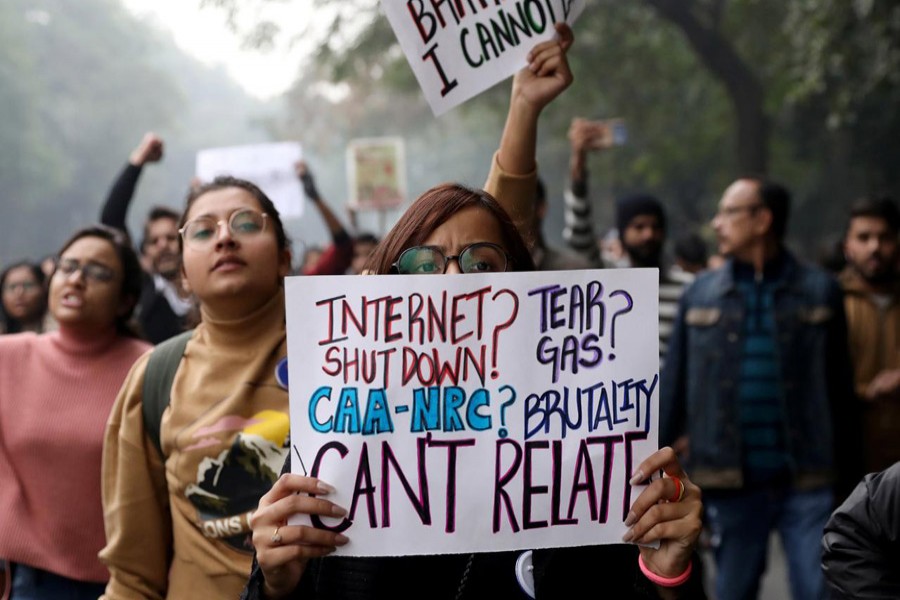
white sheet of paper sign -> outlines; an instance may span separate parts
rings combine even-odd
[[[221,175],[229,175],[250,181],[260,187],[273,202],[282,218],[297,218],[302,216],[305,197],[293,165],[303,157],[301,144],[294,142],[281,142],[279,143],[261,144],[205,149],[198,152],[196,160],[196,175],[202,182],[206,183]]]
[[[586,0],[439,0],[381,0],[382,7],[433,112],[437,116],[477,95],[513,74],[527,64],[526,55],[539,43],[555,36],[554,22],[565,22],[572,25],[584,9]]]
[[[336,553],[360,556],[454,553],[620,543],[628,508],[642,490],[627,483],[638,464],[658,448],[658,271],[654,269],[601,270],[428,276],[293,277],[286,280],[292,472],[317,476],[337,489],[328,499],[351,511],[348,520],[324,518],[316,526],[344,528],[351,542]],[[310,524],[310,519],[302,516],[292,522]]]

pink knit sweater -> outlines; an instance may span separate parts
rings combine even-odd
[[[84,339],[62,330],[40,335],[29,333],[0,336],[0,557],[82,581],[104,582],[109,575],[96,556],[105,543],[100,481],[102,445],[106,421],[118,391],[132,363],[151,347],[144,342],[116,336],[112,331],[105,335]]]

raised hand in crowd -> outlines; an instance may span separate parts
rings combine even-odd
[[[508,113],[497,154],[486,184],[484,188],[495,196],[523,235],[528,241],[535,211],[537,123],[543,109],[572,84],[573,76],[566,58],[566,53],[574,41],[574,34],[567,24],[561,23],[556,25],[557,39],[537,44],[528,57],[529,65],[514,76]]]
[[[586,159],[589,151],[602,150],[605,146],[599,142],[607,133],[605,124],[577,117],[572,120],[567,136],[570,144],[570,178],[573,183],[583,181],[586,175]]]
[[[332,238],[332,244],[322,252],[315,262],[303,268],[302,275],[332,275],[343,274],[352,262],[353,242],[343,225],[329,206],[322,198],[316,185],[315,180],[307,163],[301,160],[295,163],[294,168],[303,188],[305,195],[314,205],[324,221]]]
[[[162,159],[164,150],[164,144],[162,139],[152,132],[148,132],[144,136],[138,146],[130,153],[129,162],[135,166],[141,166],[149,162],[158,162]]]

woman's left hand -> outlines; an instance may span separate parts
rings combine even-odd
[[[632,485],[645,481],[653,474],[662,469],[666,476],[651,482],[635,501],[625,522],[631,529],[623,536],[623,541],[642,544],[659,542],[658,550],[642,545],[640,551],[645,565],[654,573],[665,578],[674,578],[684,573],[690,564],[702,526],[702,505],[700,488],[690,481],[671,447],[664,447],[640,464],[631,481]],[[683,494],[680,493],[679,479],[683,487]]]

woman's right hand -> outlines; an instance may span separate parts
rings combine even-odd
[[[276,482],[269,492],[262,497],[257,510],[250,519],[253,544],[256,550],[257,561],[265,579],[264,592],[266,598],[273,600],[284,597],[292,592],[299,583],[309,559],[328,555],[349,541],[345,535],[304,525],[287,525],[288,518],[296,514],[318,515],[328,517],[341,517],[347,515],[346,510],[321,497],[335,491],[331,486],[315,478],[285,473]]]
[[[572,84],[573,78],[566,55],[574,40],[574,35],[569,25],[565,23],[557,23],[555,27],[557,34],[556,38],[537,44],[528,55],[529,65],[517,73],[513,80],[511,107],[520,104],[538,113]]]

